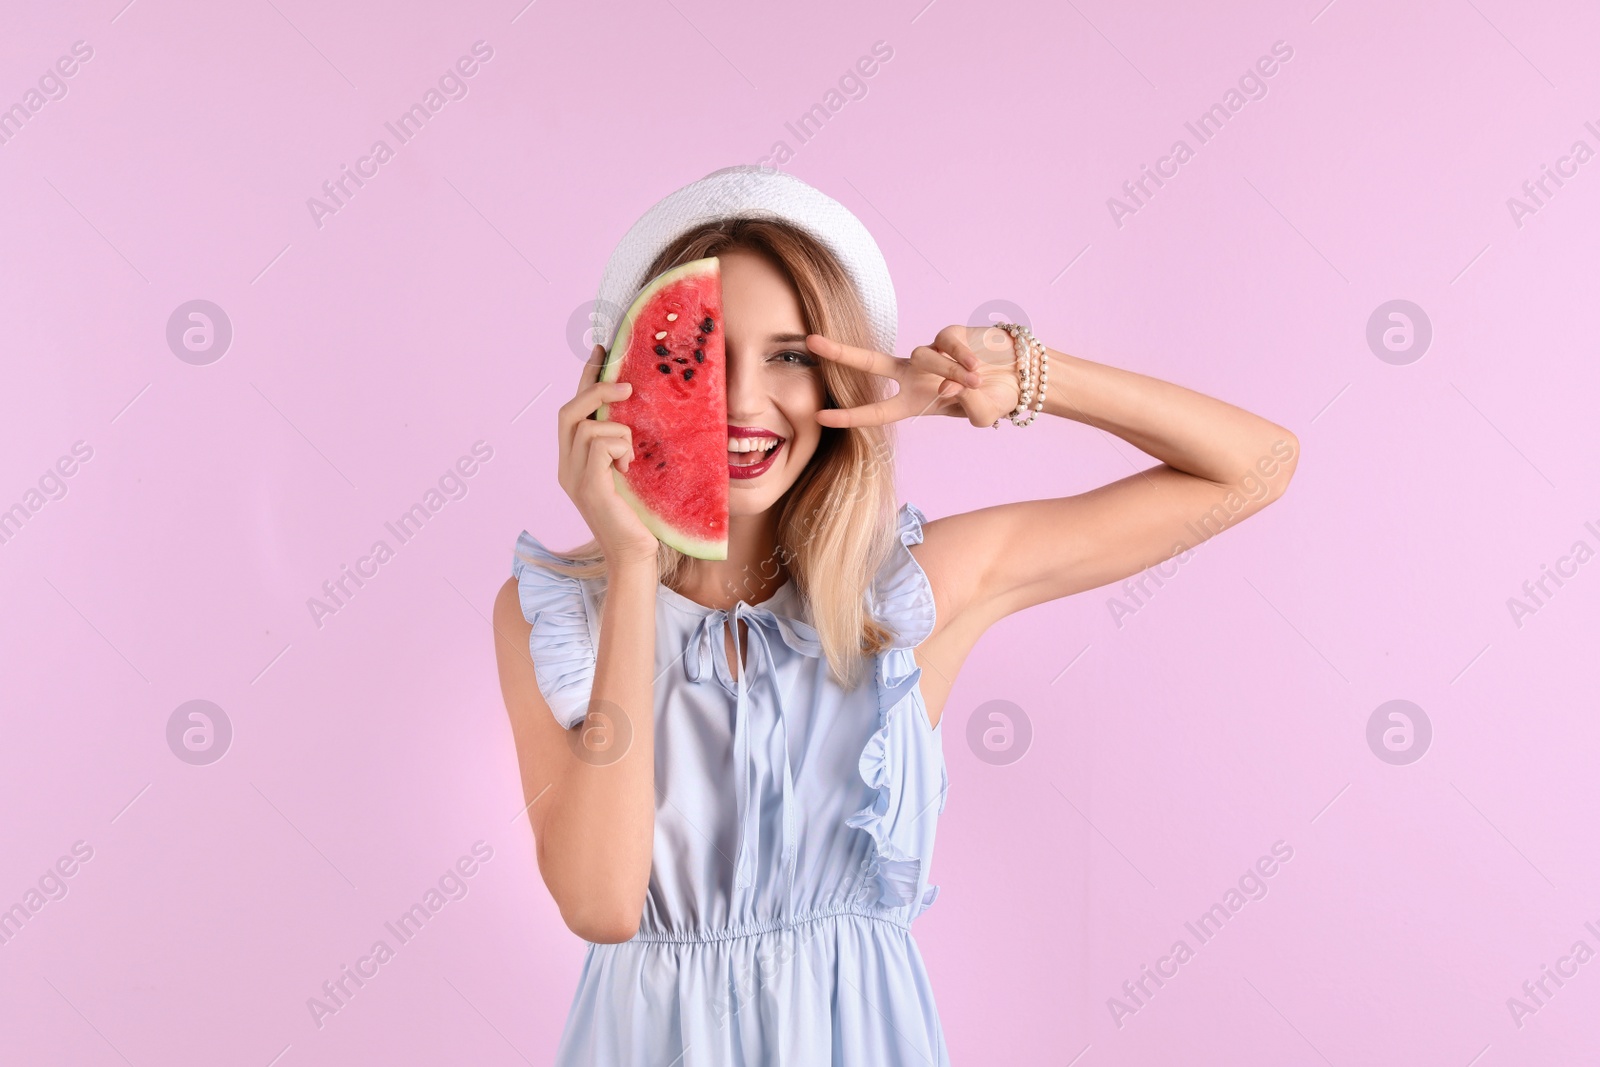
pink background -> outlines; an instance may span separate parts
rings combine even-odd
[[[0,39],[0,105],[18,100],[80,39],[94,56],[2,147],[0,508],[18,503],[78,440],[94,453],[0,550],[3,617],[0,907],[16,902],[79,840],[94,854],[0,951],[0,1058],[9,1063],[148,1064],[550,1063],[583,956],[536,875],[486,618],[521,528],[566,547],[586,533],[554,477],[553,414],[578,379],[569,333],[620,234],[658,197],[712,170],[791,148],[787,168],[847,204],[878,237],[898,284],[902,355],[995,298],[1015,302],[1050,346],[1216,394],[1294,429],[1305,455],[1286,499],[1198,552],[1136,615],[1115,624],[1108,587],[1005,619],[960,674],[943,727],[952,783],[933,874],[943,896],[916,925],[955,1063],[1555,1064],[1600,1056],[1600,961],[1590,960],[1519,1027],[1505,1003],[1599,924],[1595,676],[1600,563],[1589,562],[1519,628],[1505,602],[1600,524],[1600,458],[1592,446],[1600,163],[1592,160],[1519,227],[1505,202],[1600,124],[1599,15],[1581,3],[995,4],[787,5],[756,15],[731,2],[363,4],[109,2],[11,6]],[[1153,462],[1123,442],[1065,419],[989,433],[948,418],[903,425],[902,495],[935,517],[1010,500],[1079,493]],[[468,886],[320,1029],[305,1005],[479,839],[495,850]],[[315,625],[306,604],[481,439],[494,457],[339,613]],[[319,229],[305,203],[370,145],[479,39],[494,50],[466,87]],[[1107,1004],[1242,875],[1280,839],[1295,853],[1210,943],[1119,1027]],[[1381,762],[1366,743],[1367,718],[1389,699],[1414,700],[1433,722],[1432,748],[1406,767]],[[235,332],[223,359],[191,366],[167,347],[167,318],[192,298],[221,305]],[[192,767],[167,747],[167,719],[194,698],[222,706],[235,732],[221,761]],[[1434,326],[1424,358],[1392,366],[1367,347],[1367,317],[1392,298],[1417,302]],[[975,709],[1011,700],[1033,723],[1032,749],[1008,767],[981,762],[964,740]],[[1183,130],[1280,39],[1295,54],[1208,145]],[[786,130],[880,40],[894,53],[808,144]],[[1105,202],[1182,136],[1196,156],[1119,228]]]

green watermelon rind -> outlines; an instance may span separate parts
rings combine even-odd
[[[630,344],[635,324],[642,311],[661,290],[685,278],[720,272],[720,262],[715,256],[683,263],[663,273],[649,283],[635,298],[619,325],[597,379],[600,383],[616,381]],[[619,496],[631,506],[644,524],[658,540],[687,555],[705,560],[725,560],[727,556],[727,539],[698,539],[668,525],[634,493],[621,472],[613,468],[614,482]],[[610,403],[601,403],[594,417],[598,421],[609,421]]]
[[[664,543],[687,555],[705,560],[725,560],[727,556],[727,539],[713,540],[696,539],[666,524],[638,498],[627,483],[624,475],[613,467],[614,483],[618,493],[635,511],[652,534]]]

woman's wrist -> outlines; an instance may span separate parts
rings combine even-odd
[[[1016,403],[1006,410],[991,425],[996,428],[1007,419],[1020,428],[1030,425],[1037,415],[1045,409],[1049,377],[1048,351],[1027,326],[1010,323],[1002,323],[992,328],[1000,332],[1011,351],[1010,367],[1012,383],[1017,395]],[[985,333],[985,344],[990,343],[990,337]]]
[[[1081,414],[1071,402],[1074,384],[1085,361],[1046,346],[1050,372],[1049,386],[1044,398],[1044,406],[1040,413],[1067,418],[1076,418]]]
[[[1017,406],[1020,401],[1021,383],[1015,348],[1011,335],[999,326],[984,327],[976,336],[969,336],[969,346],[982,365],[998,368],[1009,376],[1009,380],[1016,390],[1019,400],[1012,403],[1008,411]]]
[[[980,347],[975,353],[985,362],[996,365],[1005,365],[1015,369],[1015,351],[1011,336],[1007,331],[998,326],[988,326],[978,338]]]
[[[640,555],[628,555],[608,556],[608,576],[611,580],[631,583],[645,581],[652,584],[659,579],[656,558],[653,554],[647,557]]]

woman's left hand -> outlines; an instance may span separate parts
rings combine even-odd
[[[882,401],[856,407],[822,409],[816,417],[819,424],[831,427],[877,425],[926,414],[965,416],[972,425],[986,427],[1017,407],[1020,390],[1011,335],[996,327],[951,325],[940,331],[931,345],[917,346],[908,358],[899,358],[875,351],[841,344],[816,333],[806,336],[807,349],[823,357],[899,382],[899,393]]]

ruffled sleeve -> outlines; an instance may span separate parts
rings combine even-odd
[[[564,562],[525,530],[519,537],[513,562],[513,577],[517,579],[520,604],[524,618],[530,623],[529,650],[540,692],[560,725],[570,729],[587,715],[596,666],[597,631],[593,623],[593,597],[585,581],[532,564],[528,558]]]
[[[936,615],[933,592],[927,576],[907,546],[923,543],[922,525],[926,520],[924,512],[908,502],[900,508],[897,519],[898,543],[880,569],[873,585],[874,613],[880,622],[896,632],[894,648],[915,648],[934,630]]]
[[[873,590],[877,618],[898,634],[890,647],[878,655],[876,667],[878,726],[865,745],[859,760],[859,776],[873,791],[871,803],[848,818],[847,825],[863,830],[874,840],[874,854],[866,885],[870,902],[883,906],[909,907],[908,918],[913,919],[935,901],[940,888],[927,882],[938,815],[943,811],[949,785],[939,733],[929,727],[913,649],[933,631],[935,616],[933,592],[925,573],[906,547],[922,541],[923,512],[906,503],[898,515],[899,544],[881,570]]]

